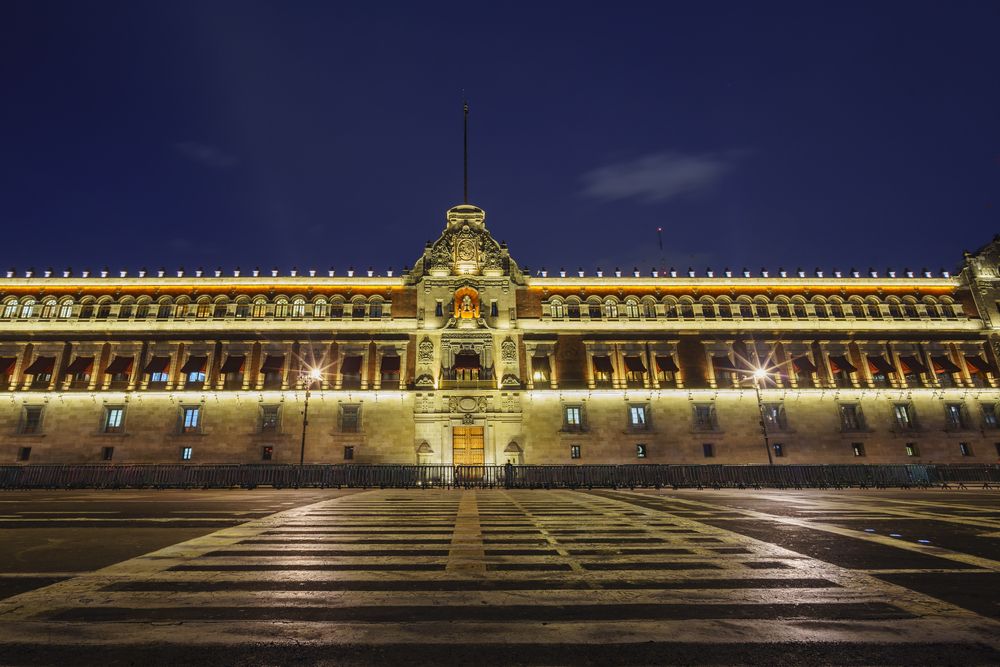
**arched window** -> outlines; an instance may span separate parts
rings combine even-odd
[[[18,304],[15,300],[11,300],[4,303],[3,314],[4,319],[11,319],[15,317],[18,311]]]
[[[553,300],[550,304],[550,310],[552,319],[563,319],[565,316],[565,308],[563,302],[560,300]]]
[[[378,319],[382,318],[383,305],[381,300],[377,299],[373,299],[369,305],[369,319]]]
[[[568,301],[566,305],[567,309],[567,315],[570,320],[579,320],[581,316],[581,312],[580,303],[574,300]]]
[[[647,319],[651,319],[655,320],[657,316],[655,303],[651,301],[647,301],[643,303],[644,307],[644,317]]]
[[[67,319],[72,316],[73,304],[72,300],[65,300],[60,305],[58,316],[61,319]]]
[[[591,320],[597,320],[601,319],[602,311],[601,307],[601,303],[597,301],[588,301],[588,314]]]
[[[266,315],[266,301],[262,298],[257,298],[253,303],[251,313],[251,317],[258,319],[264,318]]]
[[[822,319],[828,319],[828,313],[827,306],[823,303],[816,303],[814,306],[814,310],[817,318]]]
[[[48,299],[43,302],[40,317],[45,319],[49,319],[55,316],[57,307],[57,303],[55,299]]]
[[[618,307],[616,302],[610,300],[603,303],[603,314],[605,318],[610,319],[618,319]]]
[[[790,318],[791,316],[790,310],[788,302],[782,301],[778,301],[776,304],[776,313],[779,318]]]
[[[365,315],[365,301],[359,299],[353,302],[352,301],[352,306],[351,315],[352,319],[359,320],[364,319]]]
[[[245,298],[241,298],[243,299],[238,300],[236,305],[235,312],[235,317],[239,319],[244,319],[250,316],[250,304]]]
[[[640,319],[640,310],[638,302],[633,300],[627,300],[626,303],[626,316],[630,319]]]
[[[702,315],[704,319],[714,320],[716,317],[716,311],[715,304],[709,300],[701,301]]]
[[[118,320],[126,320],[132,317],[134,308],[133,304],[130,302],[124,302],[119,305],[118,316]]]
[[[20,318],[25,319],[31,318],[34,315],[36,302],[32,299],[27,299],[21,304]]]
[[[838,319],[844,319],[845,315],[843,305],[840,303],[835,302],[830,305],[830,310],[833,318]]]
[[[284,318],[288,317],[289,311],[289,305],[287,299],[283,298],[280,298],[276,301],[274,315],[277,318]]]
[[[880,307],[878,303],[869,302],[867,305],[867,310],[869,318],[874,319],[882,319],[882,312]]]
[[[755,304],[756,316],[760,319],[770,319],[770,314],[768,304],[764,302],[759,302]]]
[[[138,304],[136,310],[135,319],[141,320],[145,320],[148,316],[149,312],[149,302],[143,302]]]
[[[111,301],[105,301],[98,304],[96,316],[96,320],[105,320],[109,318],[111,313]]]
[[[314,319],[324,318],[328,317],[329,307],[327,300],[321,298],[314,303],[313,312]]]
[[[331,302],[330,315],[331,319],[341,319],[344,314],[344,303],[341,299],[337,299]]]
[[[171,314],[172,309],[171,304],[167,303],[162,303],[158,305],[156,316],[156,320],[165,320],[169,318]]]
[[[208,300],[202,301],[197,304],[196,313],[196,317],[200,319],[204,319],[208,318],[211,314],[212,310],[212,305]]]
[[[305,316],[305,307],[306,303],[304,298],[298,297],[293,300],[291,307],[291,316],[300,318]]]

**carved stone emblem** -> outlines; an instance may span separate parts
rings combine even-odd
[[[517,352],[515,343],[509,337],[501,343],[501,360],[506,363],[515,363],[517,356],[516,352]]]
[[[418,344],[418,362],[428,364],[433,362],[434,352],[434,346],[432,341],[427,336]]]

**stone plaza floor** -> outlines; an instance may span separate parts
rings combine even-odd
[[[1000,664],[1000,492],[985,490],[867,491],[481,490],[259,490],[251,491],[105,491],[7,492],[0,502],[0,664],[594,664]]]

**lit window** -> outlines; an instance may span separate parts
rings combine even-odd
[[[564,304],[560,301],[553,301],[550,306],[551,312],[551,317],[554,319],[561,319],[565,317],[565,311]]]
[[[280,405],[261,405],[261,432],[277,432],[279,423]]]
[[[767,428],[773,431],[778,431],[785,430],[787,426],[785,414],[785,410],[782,404],[778,403],[770,403],[763,406],[763,414]]]
[[[919,456],[919,451],[916,443],[906,443],[905,448],[906,456],[911,457],[915,457]]]
[[[11,319],[15,317],[17,312],[18,306],[17,301],[9,301],[4,305],[3,314],[4,319]]]
[[[251,313],[251,317],[259,319],[266,317],[266,302],[263,300],[258,300],[253,303]]]
[[[60,306],[58,316],[61,319],[69,319],[72,315],[72,311],[73,307],[72,302],[63,302]]]
[[[283,299],[281,299],[276,302],[274,314],[275,318],[284,318],[288,316],[289,310],[289,305],[287,301]]]
[[[634,405],[629,407],[629,426],[633,428],[645,428],[647,425],[647,406],[643,405]]]
[[[608,301],[604,303],[603,310],[603,314],[605,318],[610,319],[618,319],[618,308],[615,302]]]
[[[250,313],[250,305],[245,302],[237,303],[235,310],[235,317],[240,319],[247,318]]]
[[[852,450],[853,456],[858,457],[865,457],[865,448],[863,443],[852,443]]]
[[[196,317],[200,319],[208,318],[211,314],[212,310],[212,305],[206,301],[202,303],[198,303],[196,309]]]
[[[55,300],[48,300],[44,302],[42,308],[41,312],[40,317],[45,319],[49,319],[55,316],[57,304]]]
[[[120,433],[123,429],[123,425],[124,407],[105,407],[103,430],[107,433]]]
[[[291,313],[291,317],[305,317],[305,300],[301,298],[297,298],[292,302]]]
[[[329,312],[329,308],[328,303],[324,300],[318,300],[314,305],[313,310],[313,314],[314,318],[324,318],[328,317]]]
[[[645,444],[636,444],[636,457],[641,459],[646,458],[647,450]]]
[[[570,455],[571,459],[581,459],[581,449],[580,445],[570,445]]]
[[[969,443],[963,443],[959,443],[959,448],[961,456],[966,457],[973,456],[973,452],[971,447]]]
[[[842,431],[858,431],[863,430],[864,423],[862,414],[859,406],[854,404],[841,404],[839,407],[840,411]]]
[[[582,430],[582,406],[566,406],[564,409],[564,425],[567,430]]]
[[[194,371],[187,374],[186,383],[203,383],[206,378],[205,372],[201,371]]]
[[[372,319],[380,319],[383,313],[382,302],[380,301],[372,301],[369,307],[369,317]]]
[[[991,403],[985,403],[981,405],[984,428],[989,429],[997,429],[1000,425],[1000,420],[998,420],[998,416],[996,410],[996,405]]]
[[[945,410],[947,426],[950,430],[963,430],[967,428],[964,407],[962,403],[949,403],[945,405]]]
[[[166,383],[168,379],[168,374],[165,372],[154,372],[150,374],[150,383]]]
[[[31,318],[34,314],[35,306],[36,302],[31,299],[24,301],[21,307],[20,317],[23,319]]]
[[[193,449],[192,447],[182,447],[181,450],[181,460],[188,461],[192,459]]]
[[[200,427],[200,406],[187,406],[183,408],[182,432],[189,433],[198,432]]]
[[[779,443],[774,443],[772,446],[773,452],[775,457],[780,458],[784,456],[783,444]]]
[[[913,410],[911,405],[907,403],[896,403],[893,408],[896,425],[903,430],[911,430],[915,428],[915,423],[913,417]]]
[[[640,310],[638,302],[632,301],[626,301],[626,316],[630,319],[639,319],[640,315]]]

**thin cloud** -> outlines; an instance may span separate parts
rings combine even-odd
[[[233,156],[226,153],[217,147],[193,141],[183,141],[173,145],[178,154],[188,159],[210,167],[220,169],[232,167],[239,161]]]
[[[724,154],[710,153],[691,155],[674,152],[662,152],[645,156],[632,161],[607,165],[593,170],[583,175],[584,186],[583,195],[608,201],[626,199],[633,199],[646,203],[658,203],[680,196],[697,194],[712,188],[732,167],[737,155],[733,153]]]

